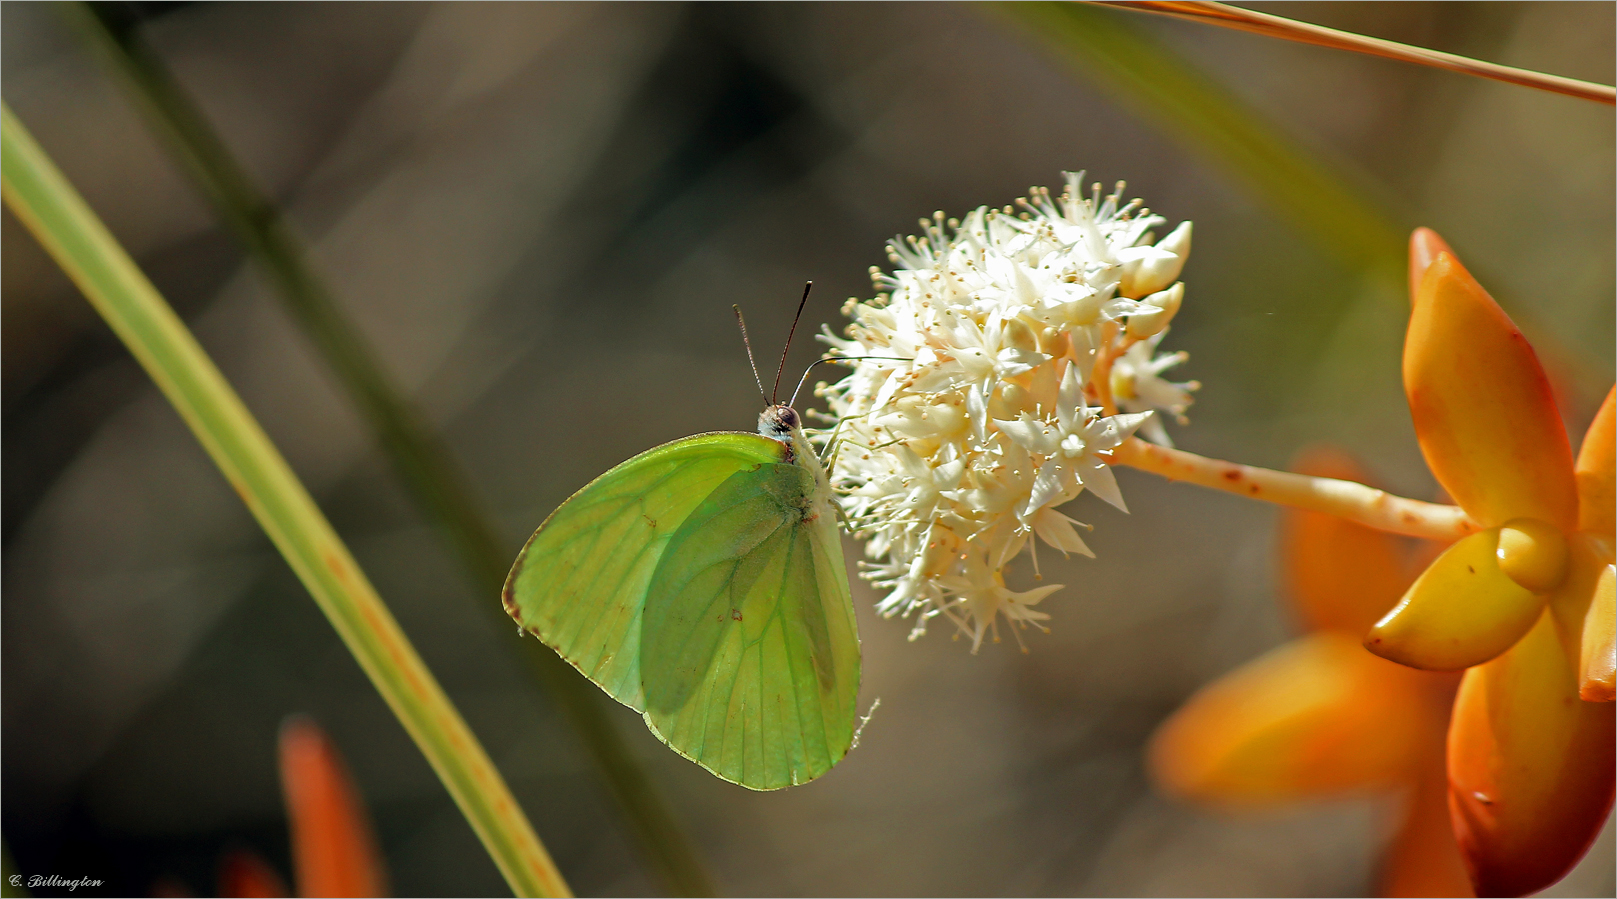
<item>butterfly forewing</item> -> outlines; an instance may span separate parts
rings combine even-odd
[[[780,443],[752,434],[733,432],[699,435],[665,444],[624,462],[593,481],[556,510],[535,533],[517,559],[505,586],[504,603],[511,616],[619,701],[643,712],[639,656],[641,619],[647,587],[670,539],[695,509],[718,486],[737,473],[782,460],[786,450]]]

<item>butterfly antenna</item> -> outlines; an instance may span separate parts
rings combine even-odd
[[[733,307],[742,335],[751,368],[755,378],[755,382],[766,405],[773,405],[770,400],[764,393],[754,358],[751,350],[743,315],[738,304]]]
[[[793,336],[812,287],[812,281],[807,281],[800,304],[794,318],[778,368],[773,390],[770,396],[769,402],[772,406],[778,393],[778,389],[784,366]]]
[[[811,364],[806,368],[788,405],[795,408],[795,401],[802,388],[806,383],[807,378],[814,368],[822,364],[841,363],[863,360],[874,360],[915,361],[910,357],[866,356],[849,357],[843,356],[834,356],[820,359]]]

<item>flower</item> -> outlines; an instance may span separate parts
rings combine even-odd
[[[312,719],[299,715],[284,720],[278,740],[279,767],[290,832],[297,893],[292,893],[276,869],[254,850],[236,847],[221,857],[216,895],[227,897],[328,896],[387,896],[387,873],[364,802],[344,760],[329,736]],[[182,884],[159,880],[152,895],[191,895]]]
[[[1414,668],[1464,670],[1448,736],[1449,800],[1454,826],[1476,889],[1481,895],[1522,895],[1558,881],[1584,853],[1611,809],[1614,781],[1612,658],[1614,396],[1610,392],[1574,459],[1542,368],[1522,334],[1434,233],[1421,228],[1411,240],[1411,281],[1416,285],[1404,359],[1405,386],[1422,452],[1439,483],[1484,530],[1459,540],[1428,566],[1396,606],[1371,629],[1365,643],[1375,653]]]
[[[1118,194],[1080,196],[1080,174],[1070,174],[1059,198],[1035,187],[1021,214],[981,207],[960,220],[922,219],[923,236],[895,240],[888,248],[895,272],[872,271],[879,296],[843,307],[852,322],[841,339],[826,331],[821,338],[854,369],[845,379],[815,391],[826,399],[835,425],[821,434],[836,447],[831,475],[845,516],[867,549],[861,575],[887,593],[877,606],[883,615],[917,615],[913,639],[940,613],[971,636],[974,652],[1001,615],[1021,626],[1048,618],[1034,606],[1061,585],[1018,591],[1006,587],[1003,568],[1023,551],[1041,541],[1064,553],[1092,554],[1061,506],[1086,489],[1126,512],[1107,454],[1143,426],[1151,439],[1168,440],[1153,412],[1166,410],[1182,421],[1194,384],[1168,384],[1158,374],[1185,359],[1183,354],[1153,355],[1185,294],[1177,279],[1189,250],[1191,227],[1187,221],[1156,243],[1150,230],[1166,221]]]
[[[1136,343],[1116,359],[1111,372],[1111,391],[1121,409],[1131,412],[1140,412],[1157,409],[1173,414],[1180,425],[1187,423],[1184,413],[1192,401],[1191,392],[1201,387],[1197,381],[1177,383],[1160,378],[1161,373],[1186,361],[1188,354],[1183,352],[1157,355],[1155,350],[1165,332],[1160,332],[1146,340]],[[1141,426],[1142,436],[1156,444],[1169,447],[1174,446],[1159,416],[1153,416]]]
[[[365,805],[334,743],[316,723],[306,717],[296,716],[284,721],[279,738],[280,769],[292,840],[292,852],[298,891],[302,896],[378,896],[387,894],[386,872]]]
[[[1457,679],[1451,674],[1419,671],[1388,662],[1365,651],[1359,638],[1399,597],[1415,574],[1394,536],[1317,512],[1287,511],[1282,522],[1285,593],[1309,632],[1203,687],[1157,729],[1149,752],[1152,777],[1163,791],[1214,807],[1239,808],[1289,803],[1353,793],[1396,792],[1402,800],[1401,821],[1382,861],[1377,893],[1388,896],[1467,896],[1471,889],[1448,819],[1443,739]],[[1361,480],[1357,465],[1340,453],[1320,449],[1305,455],[1294,468],[1313,476]]]

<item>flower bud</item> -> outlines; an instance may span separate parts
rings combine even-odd
[[[1191,248],[1192,222],[1184,221],[1165,237],[1156,244],[1158,248],[1174,253],[1182,260],[1187,258]]]
[[[1546,523],[1528,518],[1519,518],[1506,523],[1501,529],[1496,553],[1500,570],[1518,584],[1536,594],[1546,594],[1560,585],[1566,576],[1568,552],[1565,539],[1558,529]]]
[[[1146,308],[1129,316],[1127,326],[1127,337],[1138,340],[1149,338],[1165,330],[1180,307],[1184,293],[1183,282],[1176,282],[1172,287],[1152,294],[1144,298],[1140,303]]]
[[[1039,352],[1037,337],[1032,328],[1020,318],[1013,318],[1005,324],[1004,345],[1029,352]]]
[[[1190,250],[1191,222],[1185,221],[1153,247],[1131,247],[1117,251],[1117,257],[1122,264],[1121,280],[1118,289],[1119,295],[1131,298],[1136,298],[1165,289],[1178,278]]]
[[[1031,395],[1027,389],[1015,382],[1008,382],[1003,384],[991,400],[989,406],[989,415],[994,418],[1009,420],[1014,419],[1023,412],[1031,412],[1034,405]]]

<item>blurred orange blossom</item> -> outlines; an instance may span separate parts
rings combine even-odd
[[[1402,794],[1401,822],[1383,860],[1378,893],[1385,896],[1469,896],[1470,886],[1448,821],[1443,756],[1444,733],[1456,678],[1391,664],[1364,651],[1359,640],[1369,626],[1393,604],[1414,576],[1397,537],[1323,513],[1287,510],[1282,522],[1284,591],[1309,634],[1260,657],[1201,690],[1161,726],[1150,747],[1151,770],[1158,784],[1175,795],[1220,807],[1254,807],[1351,794],[1396,791]],[[1359,467],[1339,451],[1319,449],[1303,454],[1294,469],[1313,476],[1363,480]]]
[[[282,727],[279,740],[281,778],[290,827],[297,895],[305,897],[367,897],[387,894],[385,871],[364,805],[338,752],[322,729],[307,717],[293,716]],[[271,866],[254,853],[240,849],[226,857],[220,873],[220,895],[230,897],[288,896],[287,888]]]
[[[1438,481],[1484,530],[1459,540],[1425,570],[1395,608],[1371,629],[1365,645],[1384,657],[1421,669],[1467,669],[1457,695],[1448,738],[1449,803],[1455,832],[1479,895],[1520,895],[1544,888],[1564,876],[1593,842],[1612,804],[1614,755],[1612,607],[1614,396],[1609,392],[1574,459],[1545,374],[1527,340],[1436,234],[1420,228],[1411,240],[1412,311],[1404,354],[1404,381],[1421,450]]]
[[[1613,792],[1613,494],[1614,396],[1609,392],[1574,459],[1547,380],[1530,344],[1433,231],[1419,228],[1411,238],[1411,313],[1404,358],[1404,380],[1419,443],[1433,475],[1481,530],[1452,543],[1403,591],[1394,548],[1364,529],[1310,513],[1292,513],[1287,556],[1293,595],[1316,632],[1254,662],[1203,690],[1161,728],[1153,747],[1153,767],[1164,786],[1185,796],[1221,802],[1269,801],[1412,782],[1414,799],[1389,857],[1382,888],[1390,894],[1455,894],[1430,823],[1440,820],[1442,783],[1418,758],[1435,758],[1422,734],[1435,721],[1416,698],[1431,685],[1412,669],[1464,672],[1452,709],[1446,748],[1448,818],[1477,895],[1524,895],[1558,881],[1588,849],[1611,807]],[[1399,591],[1404,597],[1363,636],[1369,650],[1408,668],[1380,665],[1350,643]]]

